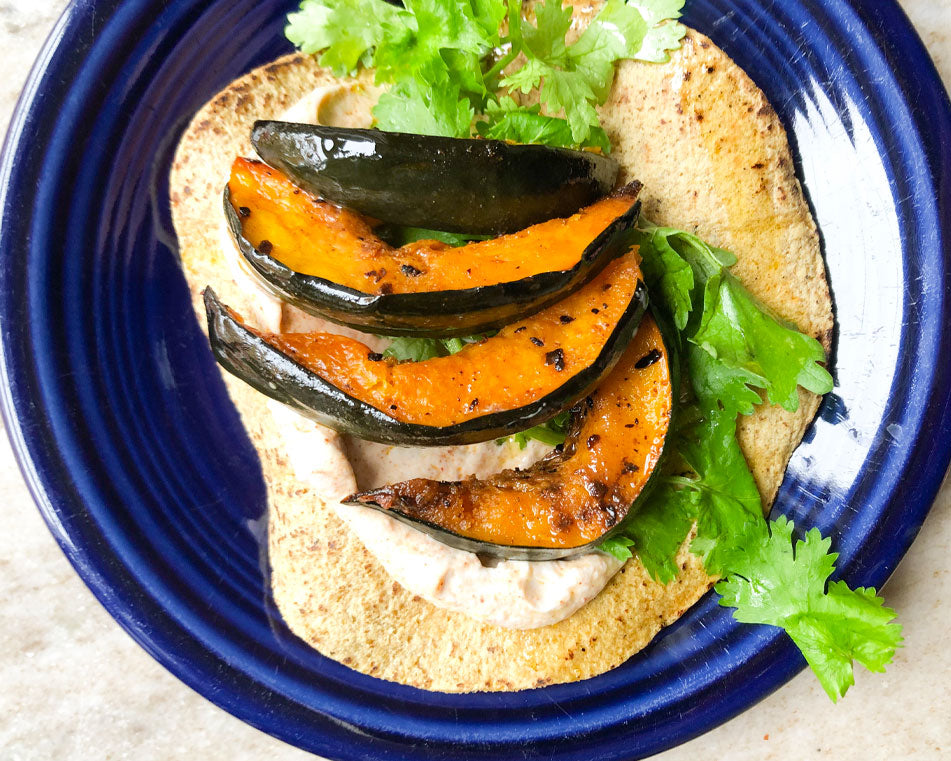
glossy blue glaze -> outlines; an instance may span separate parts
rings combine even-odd
[[[211,700],[265,731],[331,758],[629,759],[648,755],[707,730],[759,700],[801,668],[803,662],[785,636],[770,628],[738,625],[710,594],[632,661],[594,680],[519,693],[446,696],[384,683],[325,659],[292,636],[272,612],[258,541],[265,502],[260,470],[190,309],[169,219],[166,178],[174,145],[192,112],[232,78],[289,50],[280,33],[288,3],[225,0],[89,0],[71,5],[40,57],[14,118],[0,168],[3,216],[0,243],[0,333],[2,337],[2,400],[7,426],[33,494],[64,552],[107,609],[157,660]],[[690,0],[687,22],[713,36],[763,87],[792,136],[806,188],[822,231],[838,317],[834,366],[837,384],[790,466],[775,509],[832,535],[841,556],[839,575],[853,584],[881,584],[913,540],[947,467],[951,437],[951,306],[951,109],[926,53],[896,4],[881,0]]]

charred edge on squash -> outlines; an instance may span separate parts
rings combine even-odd
[[[321,424],[338,431],[380,443],[420,446],[438,446],[478,443],[512,435],[546,421],[568,408],[591,389],[618,361],[634,334],[647,306],[647,288],[639,279],[635,292],[595,361],[541,399],[519,408],[490,413],[445,428],[397,421],[372,405],[351,396],[277,349],[241,323],[240,318],[221,302],[209,286],[203,292],[210,344],[217,360],[226,370],[267,396],[294,408]]]
[[[230,232],[241,254],[258,280],[267,291],[304,311],[332,322],[357,329],[395,336],[444,337],[462,336],[499,329],[512,322],[538,312],[574,293],[599,274],[611,261],[629,250],[628,233],[637,222],[642,204],[637,199],[642,187],[640,182],[634,181],[612,193],[613,197],[631,199],[632,205],[627,211],[612,221],[585,249],[578,263],[568,270],[543,273],[513,281],[468,289],[392,294],[369,294],[319,277],[296,272],[266,252],[254,247],[244,236],[241,219],[232,202],[228,185],[223,191],[223,205]]]

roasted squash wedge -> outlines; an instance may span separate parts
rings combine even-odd
[[[628,250],[627,233],[637,221],[639,184],[632,184],[569,218],[549,221],[508,236],[453,248],[436,240],[422,240],[395,249],[376,236],[367,219],[354,212],[324,202],[295,186],[284,174],[261,163],[241,158],[235,160],[223,203],[230,230],[243,257],[263,284],[284,300],[308,312],[357,329],[389,335],[439,336],[468,335],[494,329],[536,312],[566,297],[597,275],[607,263]]]
[[[609,264],[596,279],[564,301],[448,357],[400,363],[385,358],[353,338],[328,333],[266,334],[249,329],[206,288],[205,296],[210,342],[218,361],[227,369],[267,395],[298,408],[329,427],[372,441],[419,446],[473,443],[508,435],[549,419],[592,390],[616,363],[636,330],[646,306],[646,290],[641,280],[638,254],[633,252]]]
[[[260,120],[254,126],[250,140],[263,161],[283,171],[302,187],[319,196],[385,222],[463,233],[501,234],[514,232],[547,219],[568,216],[613,189],[618,173],[617,161],[597,153],[538,145],[515,145],[496,140],[467,139]]]
[[[592,551],[604,539],[620,529],[647,493],[665,449],[673,406],[673,389],[670,358],[656,323],[647,315],[620,362],[591,395],[573,409],[571,429],[563,446],[527,470],[507,470],[485,479],[470,478],[456,483],[414,479],[348,497],[345,502],[377,508],[454,547],[507,559],[544,560],[564,558]]]

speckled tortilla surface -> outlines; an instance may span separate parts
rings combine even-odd
[[[265,398],[225,373],[227,388],[260,455],[269,499],[268,548],[274,599],[291,630],[322,653],[361,672],[410,685],[440,691],[515,690],[589,678],[618,666],[644,647],[662,627],[679,617],[707,591],[713,581],[685,549],[680,550],[681,575],[666,587],[651,580],[637,561],[630,561],[595,600],[561,623],[535,630],[506,630],[434,607],[396,584],[337,516],[325,496],[295,479],[281,431],[270,415]],[[772,310],[829,346],[834,322],[816,229],[795,174],[784,129],[757,86],[708,39],[692,31],[668,65],[622,62],[609,103],[602,108],[602,118],[623,168],[621,181],[642,180],[646,214],[653,221],[685,228],[738,255],[735,273]],[[210,284],[237,311],[251,311],[249,299],[234,282],[218,245],[221,193],[235,155],[252,155],[248,132],[255,118],[274,118],[317,86],[337,81],[309,57],[292,55],[255,71],[232,84],[200,110],[180,141],[171,176],[171,204],[184,269],[202,324],[201,289]],[[789,457],[818,408],[818,398],[801,390],[801,407],[795,414],[764,406],[740,424],[740,442],[767,503],[773,500]],[[325,448],[327,478],[349,471],[344,441],[325,430],[318,445]]]

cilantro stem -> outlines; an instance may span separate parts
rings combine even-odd
[[[452,338],[444,341],[444,344],[449,354],[454,354],[460,351],[464,348],[465,344],[461,338]]]
[[[521,25],[522,21],[522,7],[521,0],[508,0],[507,4],[508,8],[508,12],[507,17],[509,38],[513,46],[513,49],[518,50],[522,48],[522,29]]]
[[[508,52],[504,55],[487,71],[483,77],[488,89],[492,90],[496,89],[495,79],[503,70],[507,66],[517,57],[518,51],[513,45]]]
[[[524,432],[527,437],[535,439],[549,446],[553,447],[564,443],[565,439],[565,434],[554,431],[546,426],[536,426]]]

